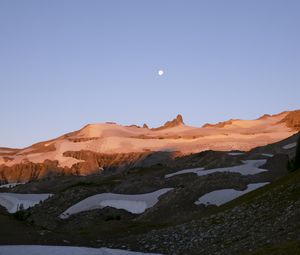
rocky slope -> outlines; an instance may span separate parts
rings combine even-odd
[[[298,171],[276,182],[272,185],[266,187],[247,195],[216,210],[214,214],[185,224],[160,230],[151,231],[150,233],[136,237],[140,246],[149,251],[153,250],[161,252],[165,254],[202,254],[206,255],[221,254],[251,254],[258,250],[274,247],[275,251],[286,244],[294,245],[295,249],[293,253],[288,253],[288,249],[283,249],[280,254],[299,254],[300,234],[300,224],[299,220],[300,214],[300,172]],[[263,254],[274,254],[276,253],[267,252]]]
[[[163,161],[190,154],[208,150],[223,151],[239,150],[248,151],[258,146],[262,146],[282,140],[296,133],[300,128],[300,111],[285,112],[274,115],[265,115],[255,120],[232,120],[215,124],[207,124],[200,128],[188,126],[184,124],[182,116],[178,115],[174,120],[166,122],[162,127],[149,129],[147,125],[142,127],[134,126],[123,126],[112,123],[104,123],[88,125],[79,130],[48,141],[38,143],[23,149],[0,148],[0,182],[14,182],[31,180],[46,177],[50,175],[63,175],[67,174],[86,175],[109,169],[123,169],[129,166],[149,166],[161,163]]]
[[[166,254],[248,254],[256,250],[283,244],[294,245],[289,243],[299,241],[299,189],[300,172],[291,173],[287,172],[287,160],[295,155],[296,146],[291,146],[297,139],[299,135],[294,135],[286,140],[260,147],[244,153],[236,151],[232,152],[208,151],[187,155],[165,153],[158,165],[142,166],[144,161],[156,161],[162,153],[150,153],[146,156],[132,154],[134,164],[122,165],[122,171],[117,168],[87,176],[67,175],[61,176],[53,175],[11,188],[0,188],[0,192],[29,193],[53,193],[52,197],[17,216],[9,216],[0,208],[0,231],[0,244],[14,244],[29,243],[99,247],[103,246]],[[172,188],[172,190],[160,197],[158,203],[141,214],[133,214],[128,211],[107,206],[101,209],[85,211],[73,215],[67,219],[60,219],[60,215],[71,206],[88,197],[103,193],[126,194],[142,194],[152,192],[164,188]],[[272,183],[219,207],[212,204],[194,204],[200,197],[215,191],[231,189],[244,192],[248,185],[257,183]],[[258,168],[262,171],[252,172],[255,168],[250,168],[247,175],[237,172],[209,172],[213,169],[238,166],[247,160],[262,162]],[[166,176],[186,168],[199,168],[204,167],[204,175],[188,173],[167,177]],[[72,155],[81,161],[91,157],[94,162],[103,158],[85,152]],[[127,153],[116,162],[128,162]],[[112,158],[107,157],[106,162],[111,165]],[[19,217],[23,222],[18,221],[13,217]],[[31,233],[29,238],[26,233]]]

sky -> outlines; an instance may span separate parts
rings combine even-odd
[[[0,0],[0,147],[23,147],[76,130],[89,123],[112,121],[125,125],[146,123],[153,128],[173,118],[179,113],[183,115],[186,124],[194,126],[226,120],[231,118],[254,119],[265,113],[272,114],[287,110],[300,109],[300,1],[294,0],[115,0]],[[158,76],[159,69],[164,70],[164,75]]]

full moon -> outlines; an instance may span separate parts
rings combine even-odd
[[[165,73],[164,72],[163,70],[159,70],[158,73],[159,76],[161,76]]]

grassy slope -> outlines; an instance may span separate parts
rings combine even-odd
[[[287,187],[300,182],[300,170],[293,172],[286,176],[270,184],[234,200],[218,208],[216,208],[216,212],[224,211],[232,208],[238,205],[243,203],[250,204],[255,199],[265,199],[265,195],[269,192],[276,192],[280,197],[280,193],[285,191]],[[300,254],[300,240],[298,241],[292,240],[294,241],[285,241],[276,245],[272,246],[269,245],[259,249],[249,254],[250,255],[287,255],[291,254],[296,255]],[[297,189],[292,191],[294,192],[285,193],[283,199],[287,199],[291,201],[295,200],[300,197],[300,190]]]
[[[215,212],[224,211],[228,209],[230,209],[238,205],[243,203],[247,204],[251,204],[251,202],[257,199],[265,199],[264,195],[265,195],[269,192],[275,192],[279,195],[280,192],[284,192],[285,191],[287,187],[300,182],[300,170],[293,172],[282,178],[272,183],[261,188],[251,192],[228,203],[215,209]],[[292,201],[299,198],[300,196],[300,190],[296,189],[289,193],[285,193],[284,195],[284,199],[288,199],[288,200]]]

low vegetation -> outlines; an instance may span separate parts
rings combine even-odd
[[[20,204],[19,209],[18,207],[18,211],[13,214],[14,218],[18,219],[16,220],[25,221],[31,214],[29,210],[25,210],[23,204]]]
[[[113,214],[111,215],[107,215],[105,219],[105,221],[120,220],[121,220],[121,215],[117,214]]]
[[[286,255],[290,254],[295,255],[299,255],[300,253],[300,241],[287,241],[274,246],[267,246],[260,249],[259,250],[249,254],[250,255],[271,255],[269,254],[276,255]]]

